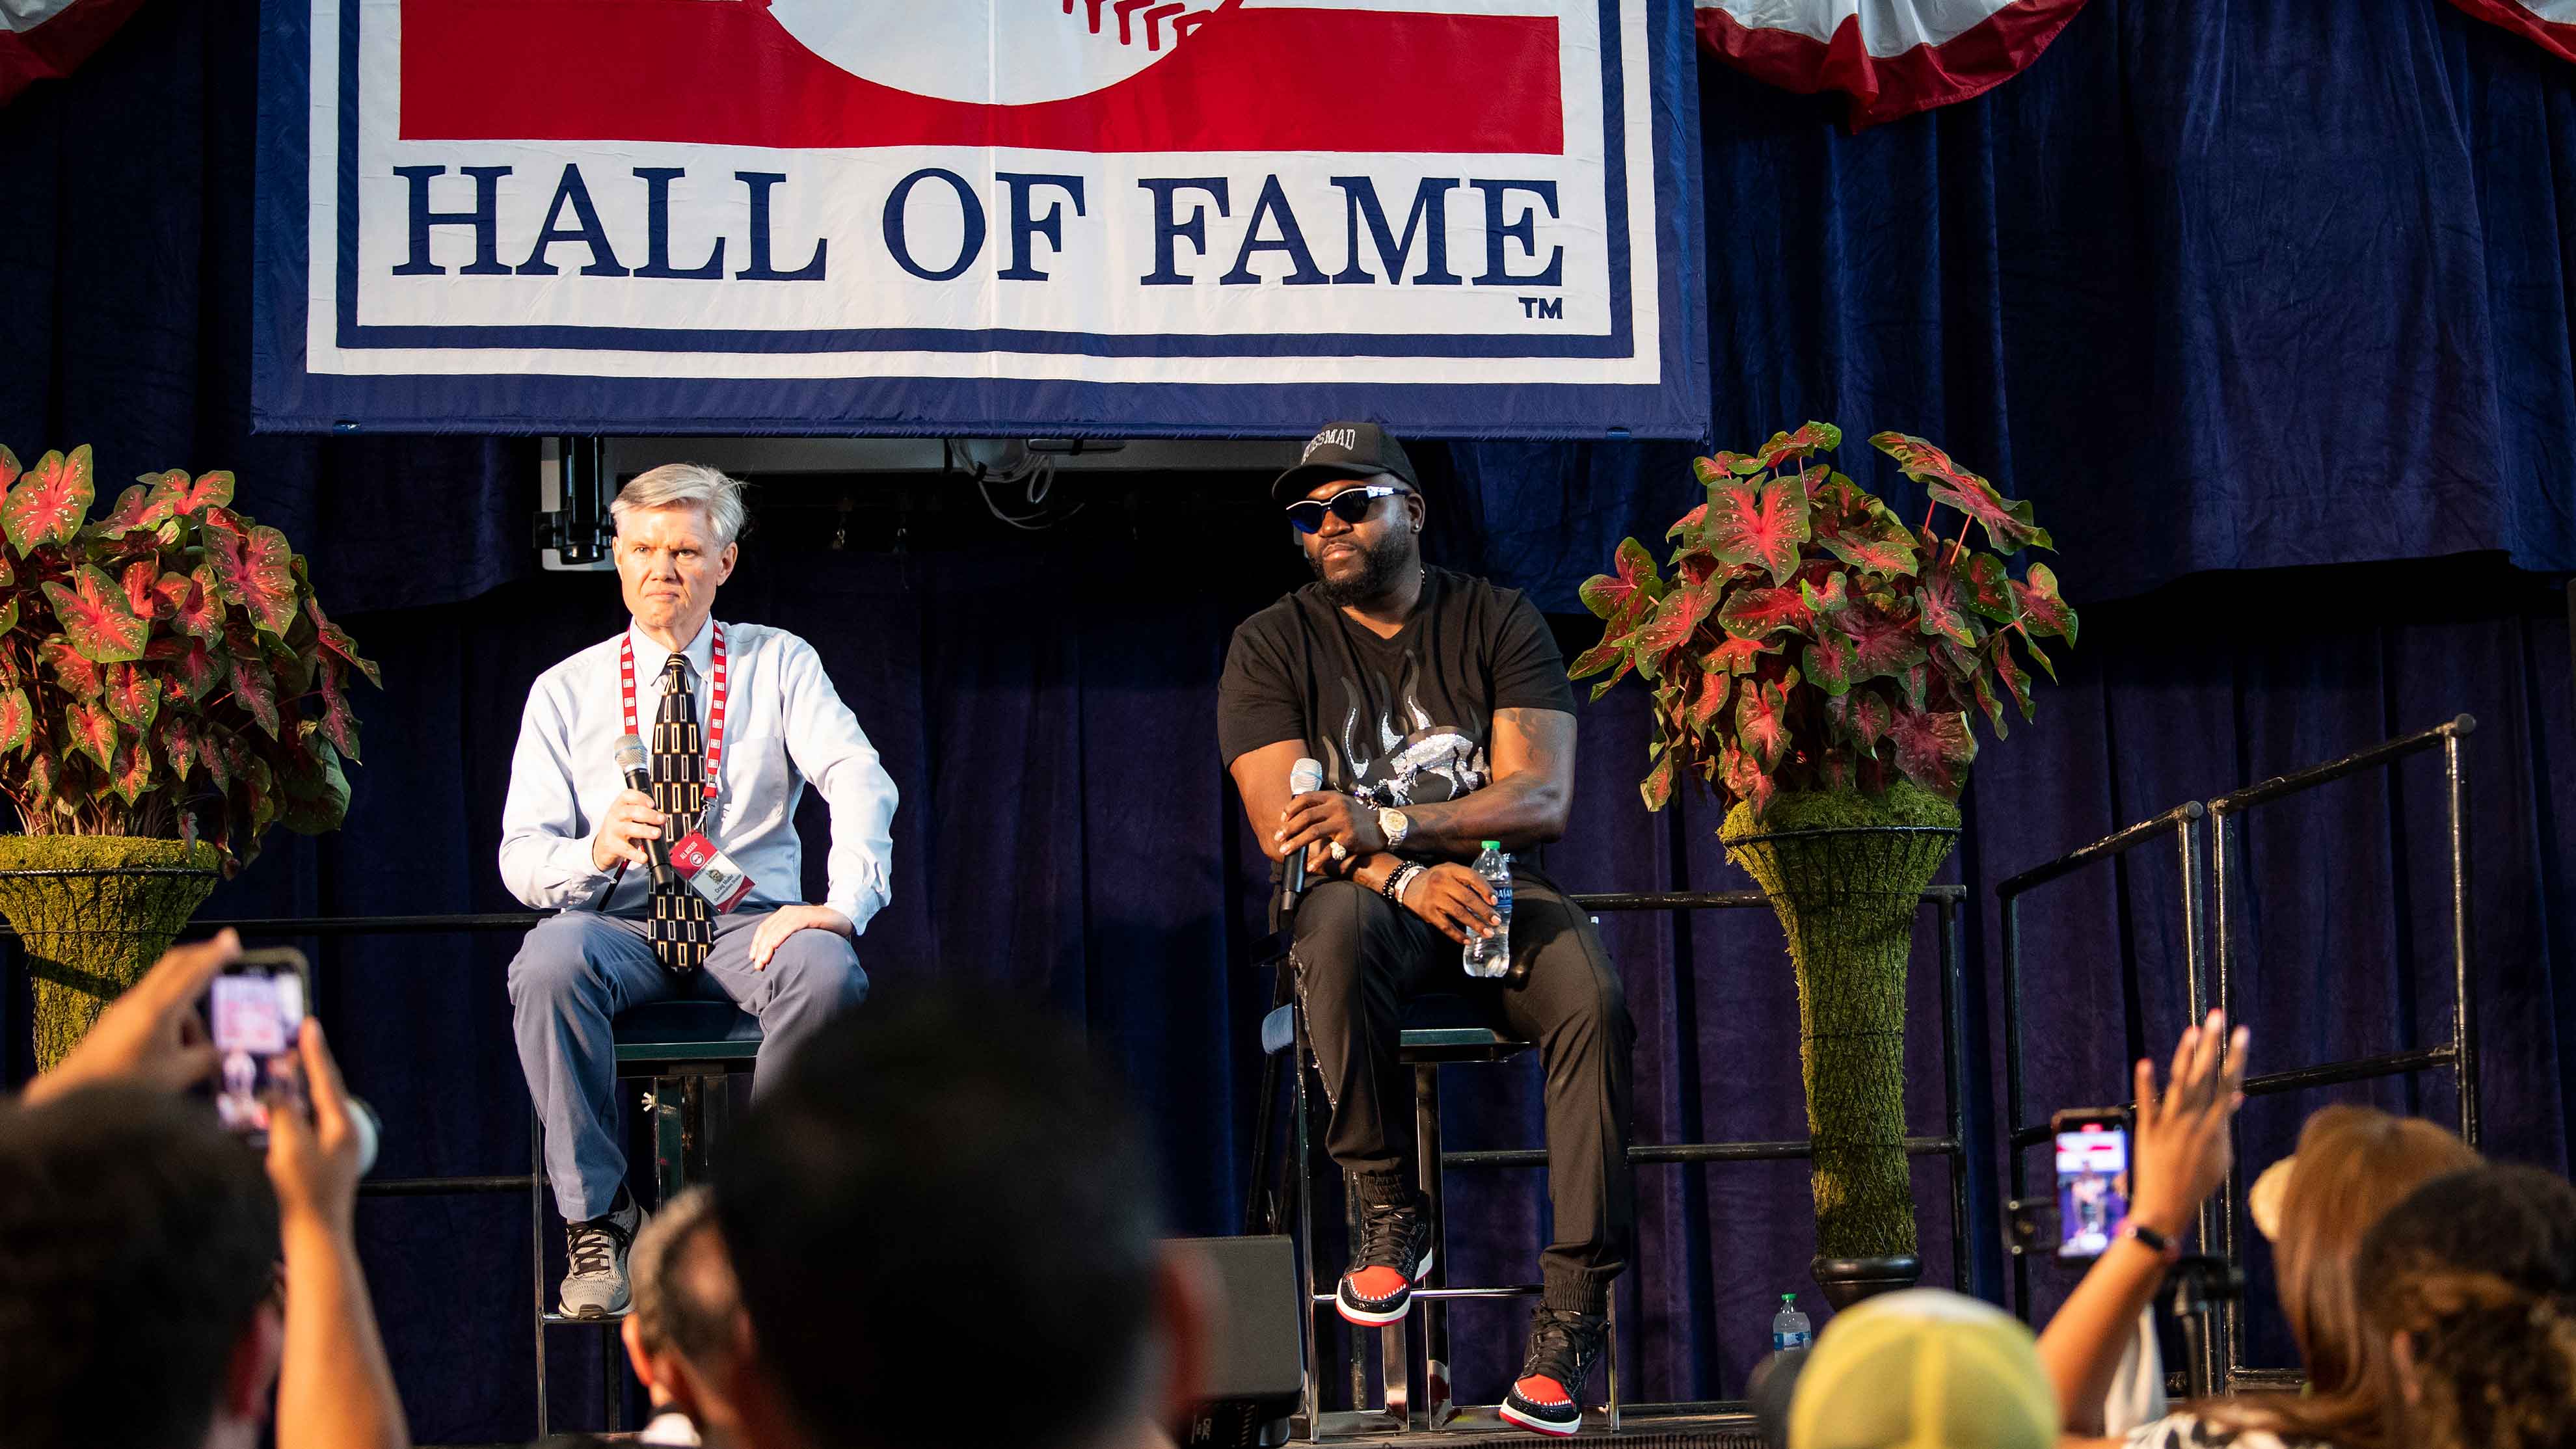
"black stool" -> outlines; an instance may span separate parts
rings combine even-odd
[[[1481,1022],[1463,997],[1432,994],[1407,1003],[1399,1032],[1398,1061],[1414,1070],[1418,1182],[1428,1201],[1433,1233],[1433,1263],[1414,1292],[1415,1307],[1404,1321],[1378,1329],[1383,1399],[1380,1407],[1331,1416],[1334,1435],[1446,1428],[1464,1412],[1450,1400],[1445,1305],[1452,1300],[1538,1297],[1544,1286],[1449,1287],[1438,1070],[1449,1063],[1502,1063],[1533,1049],[1534,1043],[1502,1034]],[[1300,1284],[1308,1308],[1301,1327],[1308,1370],[1303,1405],[1309,1439],[1324,1437],[1327,1417],[1321,1412],[1316,1314],[1334,1305],[1335,1294],[1317,1291],[1312,1224],[1311,1128],[1305,1064],[1312,1059],[1305,1021],[1292,999],[1265,1018],[1261,1037],[1266,1051],[1293,1051],[1292,1168],[1295,1179]],[[1619,1432],[1616,1295],[1610,1301],[1604,1356],[1607,1430]],[[1355,1407],[1366,1404],[1362,1330],[1353,1326],[1352,1394]],[[1424,1394],[1412,1393],[1410,1360],[1418,1342],[1424,1367]],[[1458,1427],[1486,1431],[1518,1427],[1480,1417]],[[1346,1183],[1345,1210],[1356,1227],[1357,1195]]]
[[[731,1120],[727,1077],[751,1070],[762,1039],[759,1022],[727,1000],[657,1001],[632,1008],[612,1020],[618,1081],[646,1080],[640,1103],[652,1131],[656,1206],[691,1184],[708,1180],[714,1154]],[[546,1255],[547,1231],[558,1215],[548,1210],[549,1187],[544,1167],[544,1123],[538,1116],[532,1134],[532,1235],[534,1286],[534,1336],[538,1439],[550,1433],[546,1335],[548,1328],[562,1326],[617,1329],[625,1315],[574,1319],[553,1311]],[[622,1425],[623,1349],[613,1339],[602,1345],[605,1404],[611,1433]]]

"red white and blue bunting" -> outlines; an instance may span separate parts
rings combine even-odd
[[[19,0],[0,6],[0,105],[5,105],[36,81],[63,77],[90,57],[138,7],[142,0]]]
[[[2576,0],[2451,0],[2455,7],[2472,16],[2523,36],[2561,59],[2576,62]]]
[[[1768,84],[1803,93],[1839,90],[1851,99],[1850,125],[1855,130],[1973,97],[2014,76],[2036,59],[2080,7],[2084,0],[1696,0],[1698,33],[1706,50]],[[2565,6],[2572,0],[2543,0]]]

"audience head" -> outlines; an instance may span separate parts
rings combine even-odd
[[[2054,1449],[2061,1427],[2056,1397],[2029,1329],[1992,1305],[1940,1289],[1914,1289],[1871,1298],[1835,1316],[1797,1374],[1790,1403],[1787,1442],[1801,1449]]]
[[[684,1412],[707,1435],[721,1437],[732,1428],[732,1412],[721,1387],[734,1359],[739,1333],[740,1299],[716,1222],[713,1195],[706,1187],[689,1187],[650,1217],[633,1242],[629,1258],[633,1310],[621,1328],[629,1358],[656,1405]]]
[[[0,1110],[0,1347],[0,1421],[11,1449],[61,1449],[102,1443],[145,1449],[257,1444],[282,1346],[282,1322],[274,1294],[280,1242],[277,1202],[261,1161],[217,1125],[207,1104],[141,1086],[94,1086]]]
[[[2409,1440],[2440,1449],[2555,1449],[2576,1443],[2576,1189],[2552,1174],[2526,1167],[2487,1166],[2434,1179],[2392,1209],[2371,1229],[2361,1249],[2357,1276],[2369,1327],[2388,1344],[2407,1388]]]
[[[2275,1259],[2280,1303],[2301,1351],[2314,1396],[2358,1388],[2368,1379],[2384,1390],[2387,1361],[2377,1337],[2366,1331],[2361,1320],[2353,1268],[2364,1235],[2382,1215],[2427,1180],[2477,1165],[2480,1157],[2452,1133],[2432,1123],[2353,1105],[2334,1105],[2314,1113],[2303,1127],[2294,1164],[2282,1193]]]
[[[2277,1294],[2310,1382],[2307,1393],[2228,1400],[2212,1408],[2212,1417],[2231,1427],[2260,1429],[2349,1447],[2385,1444],[2388,1416],[2401,1395],[2386,1336],[2372,1332],[2361,1317],[2355,1266],[2363,1237],[2382,1216],[2424,1182],[2480,1164],[2477,1153],[2438,1125],[2354,1105],[2332,1105],[2315,1112],[2306,1122],[2271,1216]]]
[[[826,1449],[909,1449],[955,1442],[964,1404],[983,1443],[1087,1447],[1178,1416],[1197,1374],[1198,1301],[1191,1273],[1158,1242],[1161,1186],[1138,1119],[1071,1032],[1016,1002],[931,990],[828,1023],[765,1089],[717,1183],[718,1210],[749,1321],[748,1360],[733,1397],[749,1434]]]

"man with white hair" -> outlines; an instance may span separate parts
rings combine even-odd
[[[508,888],[531,907],[559,912],[532,930],[507,972],[518,1053],[546,1133],[544,1171],[568,1225],[570,1267],[560,1292],[566,1315],[603,1318],[628,1309],[627,1254],[643,1213],[624,1183],[627,1164],[615,1132],[613,1017],[631,1006],[674,997],[729,999],[762,1022],[761,1076],[833,1013],[866,995],[853,940],[888,899],[896,787],[809,643],[780,629],[714,620],[714,595],[735,568],[745,512],[739,482],[710,467],[672,463],[633,478],[613,502],[616,563],[631,626],[546,670],[530,693],[513,762],[498,863]],[[828,898],[804,903],[795,807],[809,782],[831,808]],[[651,793],[629,788],[629,766],[650,768]]]

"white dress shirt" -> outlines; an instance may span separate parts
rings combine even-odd
[[[812,645],[791,633],[750,623],[725,625],[728,699],[719,796],[710,838],[755,881],[746,909],[801,903],[801,848],[793,817],[808,781],[829,804],[832,836],[826,904],[861,930],[890,897],[891,826],[898,790],[851,711],[841,701]],[[499,868],[511,892],[532,908],[591,908],[615,914],[643,914],[651,887],[647,871],[597,870],[590,846],[609,805],[627,787],[614,755],[626,728],[621,705],[620,642],[633,640],[639,727],[653,720],[669,652],[631,626],[627,633],[588,647],[538,677],[525,708],[504,809]],[[693,671],[696,712],[705,736],[710,708],[713,620],[683,650]]]

